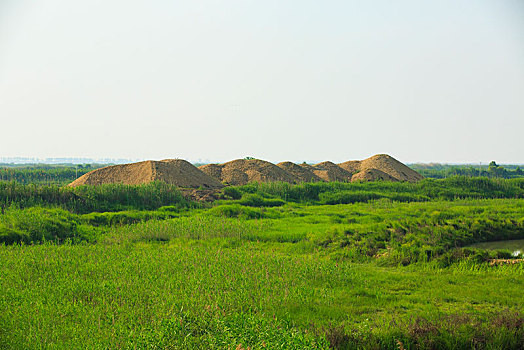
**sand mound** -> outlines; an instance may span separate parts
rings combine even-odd
[[[360,162],[360,172],[370,169],[376,169],[381,171],[400,181],[406,181],[415,182],[423,179],[423,176],[418,173],[392,157],[388,155],[384,154],[378,154]]]
[[[224,171],[223,170],[221,179],[223,183],[230,185],[243,185],[248,183],[249,182],[249,178],[248,174],[238,169],[228,169]]]
[[[349,161],[342,163],[338,164],[338,166],[350,173],[353,174],[354,174],[358,173],[361,169],[361,161],[357,160],[353,161]]]
[[[347,182],[351,181],[352,173],[348,172],[332,162],[326,161],[313,165],[313,173],[325,181],[332,182],[332,181]]]
[[[338,165],[328,161],[313,165],[284,162],[275,165],[266,161],[255,159],[240,159],[221,164],[212,164],[204,165],[198,168],[186,161],[177,159],[171,159],[159,161],[147,161],[135,163],[111,166],[94,170],[82,176],[68,186],[91,185],[118,183],[133,185],[147,183],[153,181],[162,181],[183,188],[193,188],[216,189],[223,187],[221,182],[231,185],[243,185],[249,182],[274,182],[279,181],[293,183],[316,181],[338,181],[342,182],[383,180],[388,181],[415,181],[422,180],[422,176],[395,159],[385,154],[379,154],[362,161],[348,161]]]
[[[146,161],[135,163],[110,166],[94,170],[84,175],[72,182],[69,186],[74,187],[82,185],[98,185],[103,184],[118,183],[130,185],[135,185],[147,183],[154,181],[163,181],[167,183],[176,185],[183,188],[220,188],[224,186],[214,178],[209,176],[185,160],[175,159],[169,159],[161,161]]]
[[[277,166],[269,162],[256,159],[238,159],[222,164],[214,164],[201,166],[200,169],[204,172],[211,176],[213,176],[221,181],[230,185],[243,185],[249,182],[273,182],[280,181],[292,183],[298,182],[293,175],[289,173]]]
[[[238,159],[222,164],[222,180],[231,184],[239,184],[239,185],[254,181],[259,182],[275,182],[280,181],[292,183],[296,182],[296,179],[289,173],[269,162],[256,159]],[[240,172],[247,174],[247,182],[245,178],[241,179],[239,175]]]
[[[277,164],[278,167],[292,175],[296,180],[298,182],[319,182],[324,181],[313,172],[310,168],[298,165],[294,163],[290,162],[282,162]]]
[[[206,202],[212,202],[219,199],[220,191],[219,189],[197,189],[183,188],[179,190],[185,198],[195,201]]]
[[[222,176],[222,166],[218,164],[207,164],[199,167],[197,168],[199,169],[208,175],[218,180],[219,181],[223,181],[221,180]]]
[[[380,180],[385,181],[391,181],[393,182],[400,181],[386,173],[381,171],[377,169],[367,169],[362,171],[361,171],[354,175],[353,176],[351,180],[352,182],[359,181],[365,182],[372,181],[376,181]]]

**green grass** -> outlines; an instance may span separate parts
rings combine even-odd
[[[288,254],[279,246],[253,242],[230,247],[222,240],[181,239],[168,243],[14,246],[0,248],[2,298],[0,302],[0,337],[4,344],[20,348],[54,347],[115,348],[119,347],[198,348],[235,348],[240,344],[257,348],[290,348],[327,347],[330,337],[341,337],[344,345],[377,344],[385,348],[397,348],[397,339],[404,344],[428,344],[436,340],[441,344],[471,345],[470,336],[484,334],[482,341],[504,348],[504,344],[517,345],[522,333],[522,326],[492,329],[492,319],[506,315],[519,319],[523,301],[524,271],[521,267],[484,268],[480,270],[466,268],[437,269],[426,267],[396,268],[334,260],[315,254]],[[430,333],[414,334],[414,322],[423,323],[430,328]],[[447,320],[437,330],[433,329],[439,320]]]
[[[15,206],[23,208],[35,206],[57,207],[77,213],[103,212],[112,211],[137,210],[154,210],[164,206],[174,206],[178,208],[190,208],[199,207],[198,203],[191,202],[185,199],[175,185],[171,185],[161,182],[156,182],[140,185],[109,184],[96,186],[60,187],[56,185],[23,184],[15,182],[6,182],[0,181],[0,209],[4,211],[5,207]]]
[[[472,243],[498,240],[524,238],[524,199],[519,197],[522,183],[514,180],[468,180],[457,178],[435,183],[435,189],[425,184],[307,184],[295,186],[284,184],[249,185],[224,189],[224,199],[206,208],[180,199],[178,192],[158,184],[147,186],[114,186],[76,189],[83,203],[77,205],[70,189],[37,188],[32,193],[29,187],[4,187],[4,205],[0,219],[0,280],[0,348],[30,349],[36,348],[271,349],[519,349],[524,347],[524,264],[489,266],[489,258],[512,258],[508,252],[466,248]],[[444,193],[458,187],[456,199]],[[88,211],[96,205],[112,210]]]

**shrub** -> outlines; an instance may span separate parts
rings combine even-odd
[[[222,194],[227,198],[234,199],[232,200],[237,200],[241,198],[242,197],[242,193],[238,188],[232,187],[226,187],[222,190]]]
[[[5,224],[0,223],[0,243],[10,244],[19,243],[30,243],[31,239],[28,233],[15,229],[7,227]]]
[[[55,208],[53,209],[36,207],[19,210],[20,209],[9,209],[0,218],[0,241],[8,244],[17,243],[39,243],[45,241],[61,241],[68,239],[82,240],[86,239],[84,228],[80,224],[77,216],[61,209]]]

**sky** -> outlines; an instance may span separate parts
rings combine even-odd
[[[67,0],[0,0],[0,157],[75,157],[148,159],[176,158],[220,162],[248,156],[273,161],[342,161],[365,158],[378,153],[387,153],[403,162],[486,163],[494,159],[499,163],[524,163],[524,2],[520,0],[372,0],[368,1],[336,0],[201,0],[197,1]]]

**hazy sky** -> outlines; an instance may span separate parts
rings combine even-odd
[[[268,0],[131,1],[117,0],[0,0],[0,156],[127,158],[159,159],[176,157],[191,160],[223,161],[251,156],[272,161],[297,161],[362,159],[377,153],[387,153],[404,162],[475,162],[524,163],[524,0],[372,0],[368,1]]]

